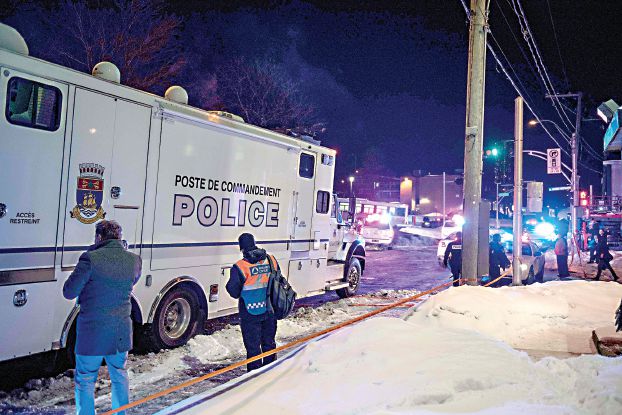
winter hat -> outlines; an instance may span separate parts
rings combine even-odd
[[[240,250],[247,251],[251,249],[255,248],[255,242],[254,237],[252,234],[248,233],[244,233],[239,236],[238,241],[240,249]]]

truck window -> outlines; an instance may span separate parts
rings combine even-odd
[[[309,179],[314,177],[315,156],[305,153],[301,153],[300,157],[299,170],[299,176],[305,178]]]
[[[316,212],[321,214],[325,214],[328,213],[329,209],[330,201],[330,193],[325,191],[318,191],[317,193],[316,204]]]
[[[8,121],[12,124],[33,128],[51,131],[56,131],[59,127],[62,102],[62,94],[58,88],[18,77],[15,77],[9,80],[5,114]]]

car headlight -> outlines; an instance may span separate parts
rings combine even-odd
[[[555,238],[555,227],[551,224],[547,222],[541,222],[535,227],[534,231],[538,236],[549,239],[554,238]]]

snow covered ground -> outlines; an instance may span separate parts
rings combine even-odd
[[[421,236],[435,239],[439,240],[444,238],[453,232],[461,230],[461,227],[450,227],[424,228],[420,226],[416,225],[417,226],[412,226],[400,228],[400,232],[407,234]]]
[[[201,375],[245,358],[245,352],[242,341],[239,325],[226,325],[225,327],[208,335],[200,335],[190,340],[186,346],[172,350],[167,350],[147,355],[130,355],[128,362],[132,399],[138,399],[154,392]],[[378,292],[343,300],[327,302],[318,306],[299,307],[293,316],[278,323],[277,344],[280,345],[323,329],[374,309],[364,305],[383,304],[392,302],[397,299],[416,294],[417,290],[383,290]],[[33,379],[25,386],[8,393],[0,392],[0,414],[64,414],[73,412],[73,380],[69,372],[55,378]],[[244,373],[246,370],[239,370],[226,377],[203,383],[140,408],[131,414],[150,414],[167,405],[220,384]],[[101,368],[96,390],[96,409],[103,410],[110,407],[110,384],[106,368]]]
[[[594,325],[612,324],[613,313],[622,294],[622,286],[610,283],[592,283],[577,281],[539,284],[528,287],[508,287],[497,289],[462,287],[445,291],[432,297],[410,318],[376,318],[339,331],[323,339],[313,342],[275,364],[258,376],[250,374],[208,393],[196,396],[161,413],[206,414],[210,413],[229,414],[265,413],[276,414],[427,414],[463,413],[472,414],[622,414],[622,358],[613,359],[587,355],[565,359],[546,357],[537,361],[497,339],[501,338],[516,347],[526,346],[548,350],[569,349],[558,335],[564,333],[572,336]]]
[[[338,300],[334,293],[306,299],[299,301],[300,307],[292,317],[279,323],[277,342],[283,344],[374,309],[373,304],[386,304],[397,298],[412,295],[447,281],[448,271],[439,268],[436,262],[436,247],[421,246],[414,249],[395,250],[380,252],[369,252],[367,268],[363,276],[360,296],[346,300]],[[130,370],[132,399],[137,399],[240,360],[245,356],[238,326],[225,321],[219,329],[210,334],[196,337],[185,347],[147,355],[131,355],[128,364]],[[413,354],[425,361],[430,356],[441,356],[441,350],[426,349],[427,342],[438,335],[438,343],[452,341],[453,335],[443,334],[455,331],[451,324],[455,323],[458,328],[468,328],[468,322],[476,323],[482,320],[492,327],[494,321],[488,319],[500,311],[488,312],[488,305],[494,306],[496,297],[486,298],[480,295],[465,294],[464,298],[472,297],[477,300],[476,304],[466,304],[456,303],[455,308],[468,307],[472,314],[456,315],[440,307],[466,288],[469,294],[472,287],[461,287],[433,296],[431,301],[421,306],[420,310],[407,322],[400,321],[398,327],[422,327],[426,330],[407,331],[408,337],[404,339]],[[9,392],[0,392],[0,413],[39,414],[64,414],[73,412],[73,382],[71,371],[53,378],[32,379],[24,386]],[[342,356],[352,356],[352,362],[345,366],[336,365],[332,377],[360,379],[361,385],[343,385],[360,391],[362,401],[368,402],[366,385],[377,381],[360,374],[354,368],[360,364],[375,366],[366,360],[378,357],[381,363],[393,358],[400,358],[400,348],[408,349],[406,344],[400,346],[388,337],[387,342],[378,346],[384,354],[359,356],[360,351],[354,351],[348,346],[342,349],[340,345],[314,346],[321,350],[336,349],[330,352]],[[129,414],[151,414],[168,405],[218,387],[244,375],[245,369],[239,369],[230,373],[154,401],[133,410]],[[565,292],[565,284],[558,288],[544,284],[550,294],[537,294],[546,305],[541,308],[551,315],[560,314],[554,318],[541,317],[535,321],[550,323],[542,334],[543,339],[548,327],[554,335],[554,328],[572,321],[578,312],[569,312],[568,317],[564,318],[564,306],[557,294]],[[96,390],[98,411],[110,407],[110,383],[103,367]],[[496,359],[497,353],[518,353],[490,338],[493,333],[482,330],[475,341],[496,344],[491,350],[483,349],[479,353],[491,353],[491,359]],[[617,283],[583,283],[587,292],[601,285],[607,288],[609,294],[594,292],[598,299],[595,304],[603,301],[610,303],[615,295],[620,296]],[[420,380],[432,373],[424,371],[419,375],[410,357],[405,357],[403,369]],[[369,341],[382,336],[392,336],[399,340],[402,336],[373,326]],[[461,339],[458,346],[460,359],[473,354],[465,342],[469,337],[454,337]],[[410,413],[410,409],[375,409],[373,405],[368,407],[371,412],[390,413],[394,411]],[[441,359],[449,367],[459,362],[452,355]],[[603,305],[603,319],[608,325],[613,313],[604,311],[609,305]],[[388,316],[399,317],[406,311],[402,308],[391,312]],[[426,317],[437,305],[441,311],[438,316]],[[567,304],[580,304],[579,309],[589,303],[574,299]],[[485,290],[486,295],[502,292],[506,288]],[[601,318],[594,314],[595,319],[576,324],[591,324]],[[520,359],[512,356],[511,361],[528,358],[519,352]],[[419,336],[426,332],[431,337],[428,341]],[[530,349],[525,344],[517,343],[515,347]],[[389,384],[393,381],[380,378],[378,382]],[[501,333],[512,331],[504,328],[499,329]],[[511,344],[509,336],[501,339]],[[412,401],[410,397],[405,397],[403,402]],[[518,330],[524,336],[529,332]],[[478,381],[487,384],[481,376]],[[543,365],[532,361],[530,365]],[[481,341],[480,336],[490,336]],[[422,388],[416,382],[413,387]],[[332,413],[344,413],[340,409]],[[369,345],[371,351],[377,346]],[[596,376],[591,371],[590,379]],[[417,365],[424,364],[417,359]],[[372,370],[369,376],[376,376]],[[327,341],[336,337],[328,336]],[[576,293],[584,289],[576,288]],[[395,327],[386,330],[399,330]],[[301,409],[298,413],[307,412]],[[290,360],[282,360],[284,364]]]

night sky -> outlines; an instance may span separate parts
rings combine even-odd
[[[216,28],[224,34],[220,47],[248,56],[272,54],[285,63],[293,76],[304,80],[306,94],[316,106],[318,118],[327,121],[328,129],[322,138],[324,143],[339,150],[338,175],[345,176],[364,161],[369,150],[381,153],[393,174],[410,174],[414,170],[438,172],[462,168],[465,105],[468,26],[460,0],[418,1],[347,1],[271,2],[268,8],[264,2],[232,1],[221,7],[198,1],[184,2],[183,11],[204,11],[217,18]],[[622,103],[616,70],[622,61],[619,47],[622,31],[615,29],[622,14],[622,2],[530,0],[521,2],[545,64],[558,92],[583,91],[586,97],[584,118],[596,118],[595,107],[611,97]],[[544,96],[544,87],[538,79],[510,0],[493,0],[491,4],[490,25],[496,39],[529,93],[529,100],[542,118],[562,123]],[[485,143],[512,138],[515,92],[490,55],[488,60],[485,123]],[[525,127],[525,148],[541,150],[555,145],[538,127]],[[603,124],[599,121],[583,122],[583,137],[598,150],[602,149]],[[546,166],[541,161],[526,159],[526,180],[541,178]],[[585,184],[599,185],[599,176],[583,169]],[[560,177],[546,177],[546,186],[563,185]],[[574,110],[575,102],[568,98],[563,103]],[[225,29],[226,24],[236,28],[233,33]],[[525,110],[526,121],[533,117]],[[598,165],[586,160],[589,165],[598,169]]]
[[[327,131],[319,137],[325,145],[338,149],[337,179],[346,176],[374,153],[385,161],[388,173],[404,175],[420,170],[438,173],[462,168],[465,110],[468,25],[460,0],[359,1],[218,1],[182,0],[167,3],[168,10],[177,13],[184,21],[178,48],[191,55],[186,74],[175,81],[190,86],[197,78],[214,70],[220,62],[235,55],[247,59],[268,58],[282,65],[293,79],[301,81],[303,92],[316,109],[315,118],[327,123]],[[622,15],[622,1],[522,0],[523,8],[549,74],[558,92],[583,91],[586,96],[584,118],[596,118],[595,106],[610,98],[622,103],[617,70],[622,62],[620,19]],[[542,118],[561,122],[544,96],[545,91],[533,68],[533,63],[512,7],[513,0],[492,0],[489,26],[529,94],[528,99]],[[515,91],[488,54],[485,122],[485,144],[512,138]],[[542,149],[555,146],[539,128],[525,126],[525,149]],[[603,123],[598,120],[583,123],[583,135],[598,151],[602,150]],[[545,162],[527,159],[525,171],[527,181],[545,176]],[[599,176],[582,169],[583,183],[599,186]],[[561,177],[546,177],[544,186],[563,185]],[[562,101],[574,111],[575,102],[571,99]],[[199,105],[191,87],[191,103]],[[586,159],[586,163],[598,170],[598,164]],[[533,118],[525,107],[525,121]],[[53,8],[54,1],[44,3]]]

